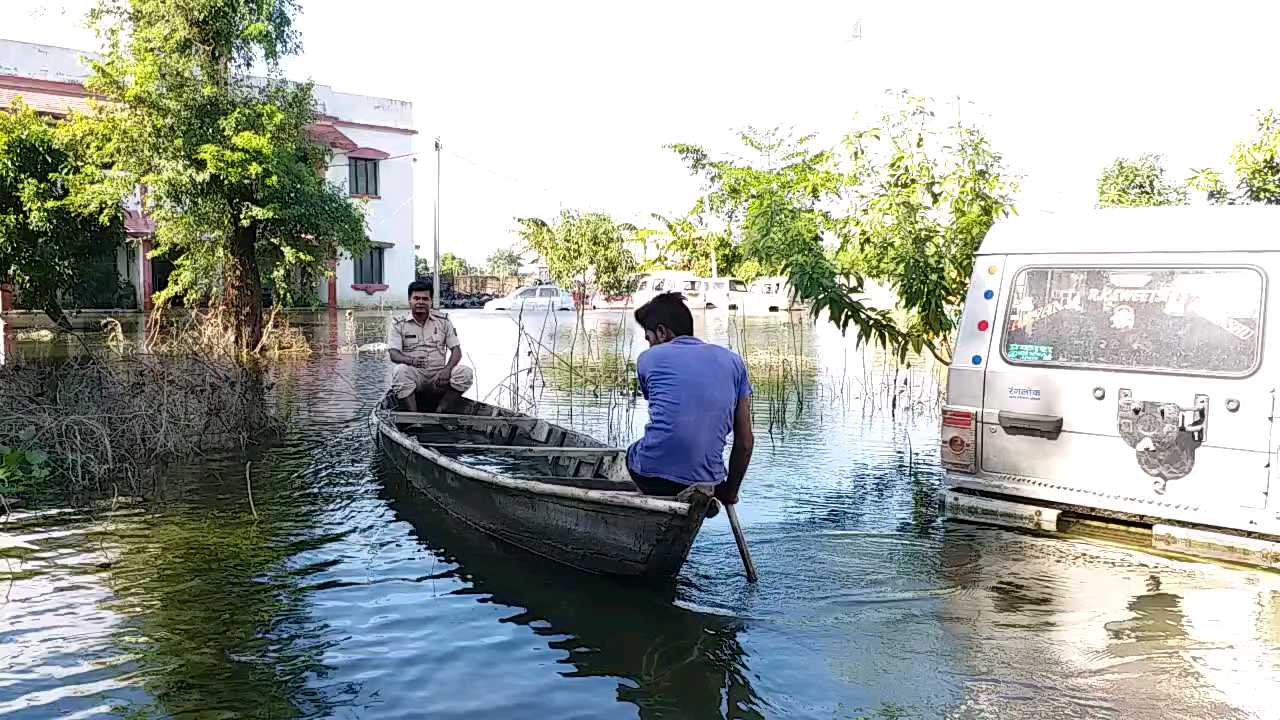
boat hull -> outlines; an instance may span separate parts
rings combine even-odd
[[[385,458],[408,480],[412,487],[452,515],[475,528],[518,547],[575,568],[595,573],[665,579],[677,573],[686,559],[703,520],[707,502],[699,498],[687,503],[608,491],[589,491],[504,479],[428,450],[375,413],[373,420]]]

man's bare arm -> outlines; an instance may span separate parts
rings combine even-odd
[[[416,363],[414,358],[397,349],[389,348],[388,351],[389,358],[393,363],[409,365],[415,365]]]
[[[754,443],[751,413],[751,399],[749,395],[739,399],[735,410],[733,428],[734,439],[730,455],[728,475],[726,481],[716,488],[716,497],[726,504],[737,504],[739,492],[751,459]]]

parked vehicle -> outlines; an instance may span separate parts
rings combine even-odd
[[[484,304],[485,311],[519,311],[525,313],[541,311],[574,311],[576,307],[572,295],[555,285],[539,285],[519,288],[505,297],[492,300]]]
[[[720,309],[739,310],[744,306],[748,293],[747,285],[739,279],[727,277],[701,278],[696,279],[692,298],[689,298],[687,303],[691,308]]]
[[[1280,297],[1267,291],[1271,272],[1280,277],[1280,207],[1106,209],[1075,215],[1026,216],[998,223],[983,242],[977,258],[948,377],[947,401],[942,414],[941,454],[946,473],[947,516],[1059,533],[1083,517],[1115,521],[1149,532],[1151,545],[1184,553],[1224,557],[1280,568],[1280,477],[1272,478],[1280,432],[1276,426],[1276,378],[1280,370],[1280,332],[1265,333],[1267,318],[1280,319]]]
[[[608,310],[627,309],[633,307],[632,293],[625,293],[617,295],[609,295],[598,292],[591,297],[589,308],[595,310]]]
[[[658,294],[666,292],[677,291],[687,296],[692,292],[697,292],[696,277],[693,273],[678,271],[662,271],[648,275],[642,276],[637,285],[637,289],[632,295],[633,306],[638,307],[646,303]]]
[[[803,304],[794,300],[792,290],[786,278],[781,276],[759,277],[749,285],[747,295],[742,304],[744,311],[749,314],[764,314],[794,310],[803,309]]]

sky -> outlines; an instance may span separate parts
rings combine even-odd
[[[436,135],[442,139],[440,246],[479,264],[493,250],[514,244],[514,217],[552,217],[562,209],[609,211],[618,220],[648,222],[649,213],[680,214],[691,206],[702,185],[664,145],[686,141],[732,152],[737,131],[748,126],[790,128],[832,141],[885,108],[886,90],[901,89],[933,98],[939,113],[981,125],[1021,181],[1019,212],[1064,211],[1092,206],[1097,173],[1117,156],[1159,152],[1176,180],[1205,165],[1224,169],[1233,144],[1251,134],[1258,110],[1280,106],[1280,78],[1274,58],[1275,28],[1280,27],[1280,2],[1219,0],[1214,3],[1131,0],[1050,4],[996,0],[952,1],[872,0],[770,2],[702,0],[619,2],[422,2],[418,0],[300,0],[303,54],[287,63],[287,74],[349,92],[411,100],[418,130],[415,190],[416,243],[427,256],[432,249]],[[80,18],[92,0],[0,0],[0,37],[92,50],[97,43]]]

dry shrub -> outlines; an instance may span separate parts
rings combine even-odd
[[[18,363],[0,370],[0,445],[47,454],[54,469],[42,490],[75,501],[103,494],[142,495],[149,480],[171,463],[189,460],[206,452],[244,446],[283,431],[288,410],[281,391],[274,389],[280,364],[270,365],[261,359],[303,357],[311,352],[300,331],[273,315],[268,324],[269,334],[256,358],[237,357],[229,324],[216,313],[152,316],[141,351],[132,348],[115,320],[104,322],[106,348],[83,347],[83,351],[61,362]]]
[[[147,353],[171,355],[193,355],[204,358],[231,361],[245,360],[237,347],[235,326],[228,314],[217,309],[184,312],[172,311],[155,311],[148,319],[143,347]],[[311,355],[311,347],[303,332],[291,324],[273,308],[264,326],[262,340],[250,356],[261,359],[305,359]]]

